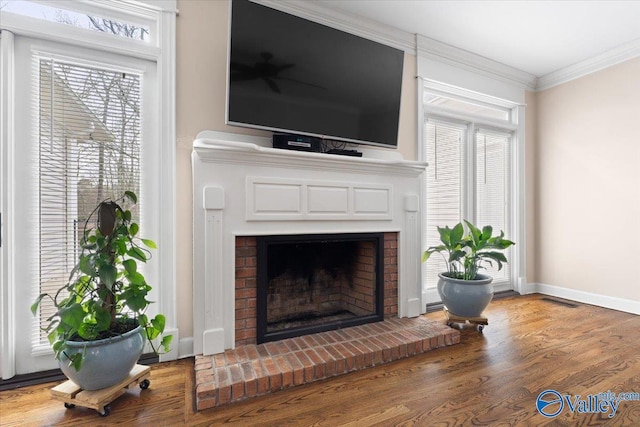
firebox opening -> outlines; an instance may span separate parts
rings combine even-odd
[[[383,320],[383,234],[378,233],[354,234],[267,236],[257,238],[257,342],[260,343],[366,323]]]

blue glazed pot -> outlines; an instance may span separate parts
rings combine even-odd
[[[468,280],[456,279],[448,277],[440,272],[437,285],[437,289],[443,303],[450,313],[454,314],[460,317],[480,317],[485,309],[492,300],[493,294],[492,277],[485,275],[478,274],[475,280]]]
[[[73,366],[69,366],[69,359],[62,353],[59,362],[60,368],[66,376],[84,390],[96,390],[112,386],[124,380],[138,360],[142,353],[145,341],[144,330],[139,325],[137,328],[119,336],[101,340],[84,342],[66,341],[67,353],[71,355],[84,352],[84,361],[80,370],[76,371]]]

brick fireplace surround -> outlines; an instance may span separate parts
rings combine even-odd
[[[425,163],[406,161],[395,151],[360,148],[363,158],[272,149],[266,138],[203,131],[194,142],[193,160],[194,264],[193,306],[194,350],[196,355],[196,397],[199,410],[373,366],[459,342],[459,331],[431,322],[420,316],[425,310],[425,295],[421,285],[421,244],[420,197]],[[384,321],[256,345],[256,283],[255,236],[280,235],[337,234],[342,233],[384,233]]]
[[[256,276],[256,239],[253,235],[245,237],[236,237],[235,302],[235,345],[256,344],[256,299],[257,295]],[[384,265],[384,317],[397,317],[397,282],[398,278],[397,265],[397,233],[385,233],[383,253]]]

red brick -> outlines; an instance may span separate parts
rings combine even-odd
[[[305,383],[304,378],[304,367],[302,363],[298,359],[294,353],[287,353],[285,356],[291,367],[293,372],[293,379],[294,385],[300,385]]]
[[[364,357],[361,351],[358,350],[353,344],[349,342],[345,342],[344,344],[343,342],[344,347],[353,354],[355,358],[355,362],[354,369],[358,370],[363,368],[364,366]]]
[[[196,356],[194,364],[194,367],[197,371],[197,369],[208,369],[212,367],[212,357],[210,356]]]
[[[198,399],[197,402],[197,410],[199,411],[208,409],[212,408],[216,406],[216,399],[214,398],[209,398],[205,399]]]
[[[335,348],[333,344],[324,348],[326,351],[331,354],[335,362],[335,374],[338,375],[345,373],[346,369],[346,357],[342,355],[340,351]]]
[[[345,361],[345,372],[349,372],[356,369],[356,361],[355,356],[352,352],[347,349],[343,343],[334,344],[334,348],[344,357]]]
[[[251,363],[256,377],[257,383],[257,395],[263,394],[268,392],[270,388],[269,376],[262,364],[260,360],[252,360]]]
[[[202,399],[215,398],[217,389],[215,384],[213,383],[210,383],[206,384],[198,385],[196,389],[196,395],[198,399]]]
[[[268,354],[268,355],[273,356],[280,354],[278,344],[275,342],[269,342],[264,344],[264,348]]]
[[[325,376],[330,377],[336,375],[336,361],[328,351],[323,347],[318,347],[314,349],[318,355],[325,365]]]
[[[300,350],[300,348],[296,344],[295,340],[291,339],[286,339],[288,340],[283,341],[284,343],[287,347],[290,353],[291,352],[292,352]]]
[[[301,351],[294,352],[295,355],[302,364],[304,368],[304,380],[306,384],[315,380],[313,363],[305,353],[301,349]]]
[[[255,277],[256,275],[256,269],[252,267],[240,267],[235,269],[235,277],[238,278],[242,278]]]
[[[269,357],[269,354],[265,347],[265,344],[261,344],[256,346],[256,350],[259,356],[259,357],[264,358]]]
[[[257,346],[255,345],[246,345],[248,346],[244,346],[244,350],[246,351],[248,359],[251,360],[259,358],[259,354],[257,350]]]
[[[245,393],[247,397],[252,397],[257,395],[257,391],[258,385],[257,380],[255,374],[253,370],[252,363],[247,361],[241,364],[240,366],[243,372],[243,377],[245,384]]]
[[[229,379],[229,375],[228,371],[226,367],[219,367],[215,369],[217,396],[217,404],[222,405],[231,402],[231,388]]]
[[[231,385],[231,390],[232,400],[237,400],[242,399],[245,395],[245,386],[242,369],[239,365],[236,364],[229,366],[230,379]]]
[[[213,365],[216,367],[221,367],[226,365],[225,356],[224,358],[224,353],[220,353],[213,355],[214,361]]]
[[[234,349],[229,349],[224,352],[226,363],[227,365],[231,365],[237,363],[238,360]]]
[[[276,365],[273,359],[269,357],[262,360],[265,369],[269,376],[270,388],[271,392],[280,390],[282,387],[282,375],[279,369]]]
[[[280,355],[275,358],[274,360],[281,373],[282,377],[282,388],[287,388],[293,386],[294,382],[293,375],[293,370],[287,360],[284,356]]]
[[[314,370],[314,375],[315,379],[320,379],[325,378],[326,374],[326,364],[315,351],[314,349],[308,349],[303,352],[309,357],[309,358],[313,364]]]

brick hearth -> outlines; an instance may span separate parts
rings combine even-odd
[[[383,364],[438,348],[459,343],[460,339],[459,331],[421,317],[411,318],[394,318],[379,322],[257,345],[243,345],[219,354],[204,356],[196,356],[195,368],[197,409],[201,410],[242,400],[299,385]]]

